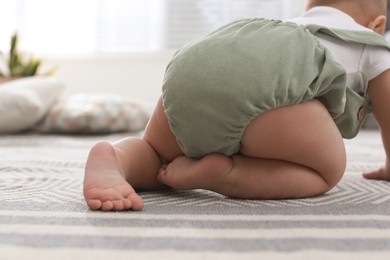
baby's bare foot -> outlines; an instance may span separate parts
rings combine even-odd
[[[93,210],[114,211],[118,211],[130,209],[135,210],[141,210],[143,207],[143,202],[128,182],[123,178],[113,146],[109,143],[105,142],[99,142],[90,151],[86,165],[84,180],[84,195],[87,205]]]
[[[226,185],[231,181],[228,177],[233,165],[232,160],[227,156],[220,154],[211,154],[199,159],[194,159],[184,156],[177,157],[177,158],[167,165],[164,165],[160,168],[158,176],[159,181],[175,189],[181,189],[185,190],[190,189],[199,189],[197,188],[215,190],[218,185]]]

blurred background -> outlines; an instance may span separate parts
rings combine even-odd
[[[77,54],[109,52],[127,52],[152,51],[164,49],[177,49],[185,43],[224,24],[241,18],[260,17],[282,19],[297,15],[302,12],[303,0],[297,0],[81,0],[1,0],[0,23],[0,49],[5,50],[9,43],[9,38],[13,32],[17,31],[21,39],[21,49],[39,54],[62,56],[72,54]]]

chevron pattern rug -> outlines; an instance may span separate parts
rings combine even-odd
[[[390,259],[390,183],[364,180],[359,173],[381,166],[385,158],[378,131],[362,131],[356,139],[346,141],[349,159],[346,175],[336,187],[326,195],[310,199],[266,201],[234,200],[203,190],[185,191],[144,192],[145,208],[142,212],[105,213],[89,211],[83,200],[82,191],[83,170],[88,151],[95,142],[102,139],[114,141],[126,135],[94,136],[17,135],[0,136],[0,259],[132,259],[248,259],[353,259]]]

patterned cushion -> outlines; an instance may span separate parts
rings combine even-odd
[[[144,129],[149,118],[152,110],[151,106],[143,102],[120,96],[112,95],[101,95],[95,94],[91,95],[83,94],[79,94],[71,96],[60,101],[53,107],[37,130],[44,133],[58,133],[81,134],[102,134],[118,132],[138,131]]]

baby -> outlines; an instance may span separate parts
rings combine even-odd
[[[390,180],[390,51],[383,36],[386,25],[387,0],[308,0],[305,14],[289,21],[280,21],[255,18],[236,21],[184,46],[174,56],[167,68],[163,86],[163,93],[156,106],[142,138],[128,137],[115,143],[99,142],[91,150],[85,167],[84,194],[87,205],[93,210],[141,210],[144,203],[135,190],[157,190],[169,187],[176,189],[207,189],[233,198],[252,199],[277,199],[310,197],[324,194],[335,186],[343,175],[346,165],[346,152],[342,138],[352,138],[357,134],[367,112],[372,109],[380,127],[385,150],[388,158],[382,168],[363,175],[369,179]]]

